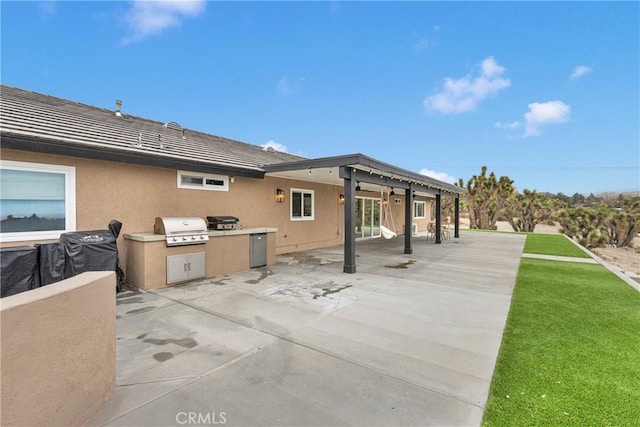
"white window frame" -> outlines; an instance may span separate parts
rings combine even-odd
[[[290,209],[289,209],[291,221],[313,221],[315,218],[315,192],[314,190],[294,188],[290,188]],[[293,193],[297,192],[302,194],[301,201],[301,217],[293,217]],[[311,194],[311,216],[304,216],[304,194]]]
[[[178,170],[177,173],[177,187],[181,189],[199,190],[216,191],[229,191],[229,176],[186,171]],[[181,181],[183,176],[187,176],[202,179],[202,184],[185,184]],[[209,180],[223,181],[223,185],[212,185],[205,182]]]
[[[424,201],[414,201],[414,218],[417,219],[426,219],[426,202]],[[417,207],[418,205],[422,205],[422,215],[420,216],[417,215]]]
[[[15,232],[0,233],[0,242],[44,240],[58,239],[63,233],[76,231],[76,182],[75,167],[71,166],[12,161],[4,160],[0,160],[0,168],[4,169],[17,170],[31,172],[54,173],[64,174],[65,178],[65,230],[59,230]]]

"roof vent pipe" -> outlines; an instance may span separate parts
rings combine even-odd
[[[122,115],[121,110],[122,106],[122,102],[121,100],[117,100],[115,101],[116,105],[115,115],[119,117],[123,116]]]

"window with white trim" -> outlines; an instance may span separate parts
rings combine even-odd
[[[422,201],[414,201],[414,218],[418,219],[422,219],[426,218],[426,202]]]
[[[0,165],[0,242],[57,239],[62,233],[74,231],[76,226],[75,173],[75,167],[56,165],[1,160]]]
[[[227,176],[194,172],[182,171],[177,171],[177,184],[178,188],[185,189],[205,190],[214,191],[229,191],[229,177]]]
[[[314,190],[310,190],[291,188],[290,191],[291,196],[290,200],[291,221],[306,220],[314,220],[314,202],[315,204]]]

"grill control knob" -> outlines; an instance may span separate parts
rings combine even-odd
[[[196,240],[196,238],[197,237],[193,236],[192,235],[191,240]]]
[[[200,239],[203,240],[204,240],[204,236],[200,236]]]
[[[187,240],[187,237],[182,237],[182,240],[185,241]]]

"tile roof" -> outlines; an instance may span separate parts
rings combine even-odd
[[[261,147],[188,129],[183,129],[176,123],[164,123],[125,114],[119,116],[113,111],[0,84],[0,130],[3,147],[42,152],[196,171],[263,177],[267,172],[302,170],[312,167],[366,166],[370,172],[374,169],[387,177],[380,178],[410,182],[428,189],[435,189],[457,194],[466,192],[459,187],[384,163],[360,154],[349,155],[317,159],[309,159],[296,155],[265,149]]]
[[[114,110],[108,110],[9,86],[0,85],[0,129],[3,139],[9,137],[57,142],[69,147],[93,149],[107,149],[140,159],[148,157],[180,160],[181,164],[191,162],[225,168],[261,172],[264,165],[305,159],[299,156],[265,149],[261,147],[187,129],[183,132],[178,124],[172,123],[167,124],[125,114],[117,116]]]

